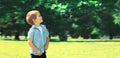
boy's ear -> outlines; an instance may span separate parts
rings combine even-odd
[[[35,22],[35,19],[31,20],[34,22]]]
[[[35,19],[32,20],[34,25],[35,22]]]

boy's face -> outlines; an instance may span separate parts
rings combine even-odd
[[[36,19],[34,21],[35,24],[39,24],[43,22],[42,15],[41,17],[40,13],[37,13]]]

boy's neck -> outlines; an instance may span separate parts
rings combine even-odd
[[[36,27],[38,27],[42,24],[35,24]]]

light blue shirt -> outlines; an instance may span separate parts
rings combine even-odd
[[[39,27],[41,28],[39,28],[34,25],[32,25],[32,26],[28,32],[27,38],[30,39],[30,37],[33,41],[33,43],[37,49],[39,49],[43,54],[45,50],[44,49],[45,43],[46,45],[46,40],[49,35],[49,33],[47,29],[44,25],[41,24]],[[36,55],[38,54],[31,48],[30,49],[30,53]]]

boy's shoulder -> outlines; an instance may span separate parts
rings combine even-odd
[[[29,32],[33,32],[34,28],[31,27],[29,30]]]
[[[33,26],[29,28],[29,32],[30,30],[32,33],[35,28],[34,24]]]
[[[46,27],[46,25],[42,24],[41,25],[42,27]]]
[[[41,26],[47,26],[45,24],[41,24]]]

